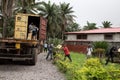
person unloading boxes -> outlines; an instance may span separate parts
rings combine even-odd
[[[34,24],[32,22],[28,27],[28,38],[26,39],[31,40],[32,38],[32,32]]]
[[[37,38],[38,26],[37,28],[34,24],[32,31],[32,38],[33,40],[37,40]]]
[[[34,39],[32,40],[37,40],[37,33],[39,29],[32,23],[29,25],[29,29],[28,38],[29,40]]]

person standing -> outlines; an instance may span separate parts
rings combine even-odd
[[[110,50],[110,52],[108,54],[108,59],[106,61],[105,65],[107,65],[111,58],[111,62],[114,62],[114,59],[113,61],[115,51],[117,51],[116,47],[114,45]]]
[[[29,29],[29,33],[31,33],[34,27],[33,21],[31,24],[30,22]]]
[[[48,50],[48,52],[46,57],[46,61],[50,55],[50,60],[54,59],[53,58],[53,45],[52,44],[48,44],[48,48],[47,46]]]
[[[44,52],[47,52],[47,45],[48,47],[47,43],[44,43]]]
[[[32,22],[29,26],[29,33],[32,33],[32,38],[33,40],[37,40],[37,35],[39,28],[38,30],[38,26],[37,28]]]
[[[33,40],[37,40],[37,33],[39,29],[37,29],[39,28],[34,25],[32,31]]]
[[[67,44],[63,44],[62,50],[63,49],[65,55],[64,60],[66,60],[66,56],[70,61],[71,62],[72,62],[71,55],[70,57],[70,52],[67,46],[65,45]]]
[[[87,59],[91,57],[92,55],[93,50],[91,46],[89,45],[87,49]]]

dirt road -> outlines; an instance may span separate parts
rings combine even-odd
[[[40,55],[39,53],[37,64],[34,66],[26,65],[16,62],[9,62],[1,63],[0,66],[0,80],[65,80],[64,75],[60,73],[57,69],[52,63],[51,61],[46,61],[45,56],[46,58],[46,53],[41,53]]]

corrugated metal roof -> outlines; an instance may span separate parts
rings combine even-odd
[[[66,34],[78,34],[80,33],[83,34],[81,33],[85,34],[89,34],[102,33],[120,33],[120,27],[117,27],[113,28],[103,28],[91,30],[82,31],[72,32],[66,32]]]

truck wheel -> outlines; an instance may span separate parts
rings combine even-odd
[[[36,48],[33,48],[31,53],[32,55],[32,60],[30,60],[30,64],[33,65],[35,65],[37,61],[37,55]]]

